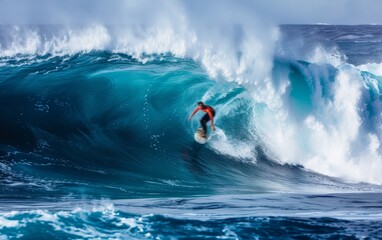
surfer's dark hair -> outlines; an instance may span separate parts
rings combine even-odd
[[[204,105],[204,103],[200,101],[198,103],[199,106],[200,104]]]

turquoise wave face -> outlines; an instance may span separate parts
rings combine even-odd
[[[29,60],[11,61],[0,70],[3,77],[1,83],[1,116],[0,120],[2,157],[7,163],[2,170],[8,181],[3,184],[3,192],[18,196],[28,194],[44,196],[50,191],[61,196],[74,194],[76,196],[93,195],[111,197],[135,197],[148,194],[152,195],[163,194],[174,195],[212,193],[225,186],[225,182],[238,183],[248,181],[247,191],[262,189],[258,183],[252,185],[251,176],[252,170],[245,169],[252,165],[249,161],[241,163],[235,161],[234,152],[222,153],[211,147],[203,147],[193,142],[193,133],[199,126],[200,112],[188,123],[188,117],[201,99],[217,109],[216,125],[225,131],[225,136],[234,139],[250,139],[250,135],[241,129],[249,124],[251,103],[244,89],[236,84],[220,83],[211,80],[200,66],[191,60],[174,58],[170,56],[143,64],[125,55],[115,55],[103,52],[68,57],[37,57]],[[216,137],[210,141],[216,142],[220,139]]]

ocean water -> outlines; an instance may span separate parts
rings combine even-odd
[[[97,25],[68,27],[59,25],[2,25],[0,31],[0,238],[43,239],[339,239],[382,239],[382,46],[382,27],[377,25],[353,26],[323,25],[283,25],[270,28],[234,24],[206,34],[198,28],[188,31],[142,26],[109,26]],[[210,141],[203,146],[192,140],[202,114],[198,113],[190,122],[186,120],[199,100],[216,108],[216,132],[210,132]]]

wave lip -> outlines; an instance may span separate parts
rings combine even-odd
[[[76,29],[77,28],[72,29],[63,26],[59,27],[55,26],[9,26],[0,28],[3,36],[0,40],[0,56],[5,57],[14,57],[18,55],[45,55],[49,54],[56,55],[66,55],[75,54],[79,52],[88,52],[96,50],[106,50],[111,41],[110,36],[106,28],[99,25],[93,25],[95,26]]]

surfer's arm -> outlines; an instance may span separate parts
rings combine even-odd
[[[189,121],[196,113],[197,112],[200,110],[200,107],[199,107],[195,108],[195,109],[189,117],[188,120]]]

